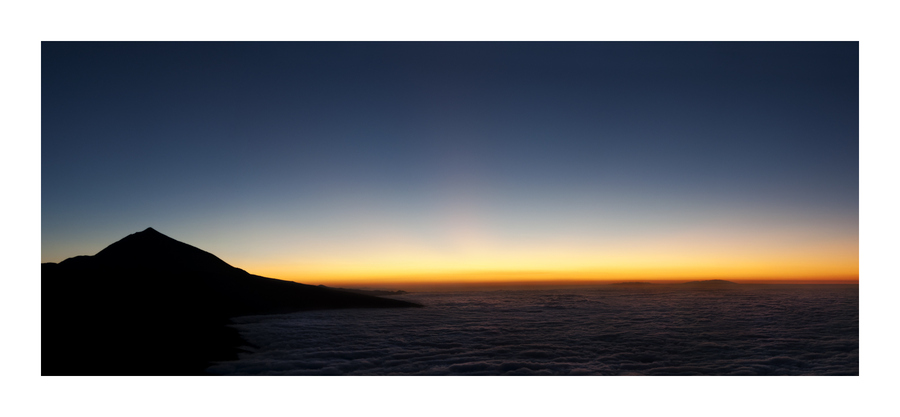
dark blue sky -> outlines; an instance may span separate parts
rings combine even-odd
[[[858,43],[581,43],[105,43],[43,42],[42,47],[42,261],[94,253],[116,239],[149,226],[222,256],[233,263],[303,265],[321,272],[359,254],[374,253],[380,241],[402,242],[387,257],[403,263],[403,254],[443,265],[458,259],[473,269],[489,268],[475,254],[516,257],[497,248],[527,247],[538,252],[541,244],[598,248],[616,241],[714,228],[735,236],[756,229],[761,241],[794,227],[805,232],[784,232],[798,243],[825,239],[840,243],[858,234]],[[428,253],[404,250],[407,246],[426,247]]]

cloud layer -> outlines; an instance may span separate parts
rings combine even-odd
[[[318,311],[272,316],[238,317],[235,327],[257,348],[237,361],[218,364],[208,370],[218,374],[255,375],[858,375],[858,285],[744,285],[710,290],[663,285],[646,288],[603,288],[408,294],[402,298],[425,304],[423,309],[369,309]]]

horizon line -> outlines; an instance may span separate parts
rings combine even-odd
[[[644,283],[652,285],[681,284],[700,281],[727,281],[736,284],[808,285],[859,285],[859,278],[803,279],[764,279],[760,278],[730,279],[696,278],[698,279],[608,279],[586,280],[514,280],[470,281],[462,280],[432,281],[428,280],[406,281],[330,281],[326,282],[290,280],[289,281],[310,285],[321,285],[329,287],[345,287],[391,289],[395,290],[409,288],[444,288],[531,287],[561,287],[609,285],[628,283]]]

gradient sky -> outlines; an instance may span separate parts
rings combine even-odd
[[[92,255],[118,239],[148,227],[205,250],[252,273],[314,284],[397,282],[423,280],[683,279],[712,278],[815,279],[858,278],[859,218],[858,43],[185,43],[105,43],[43,42],[42,51],[41,262],[57,262],[76,255]]]

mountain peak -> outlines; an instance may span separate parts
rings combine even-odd
[[[172,238],[159,232],[151,227],[142,231],[131,234],[108,246],[92,257],[94,261],[103,266],[115,268],[137,268],[145,270],[191,272],[208,272],[227,273],[242,272],[210,253]]]
[[[148,228],[125,237],[92,256],[77,256],[56,264],[41,264],[42,350],[42,375],[171,375],[204,374],[206,368],[215,362],[238,359],[239,346],[246,344],[233,328],[225,327],[231,317],[244,315],[273,314],[316,309],[375,307],[413,307],[419,304],[251,275],[229,265],[214,255]]]

